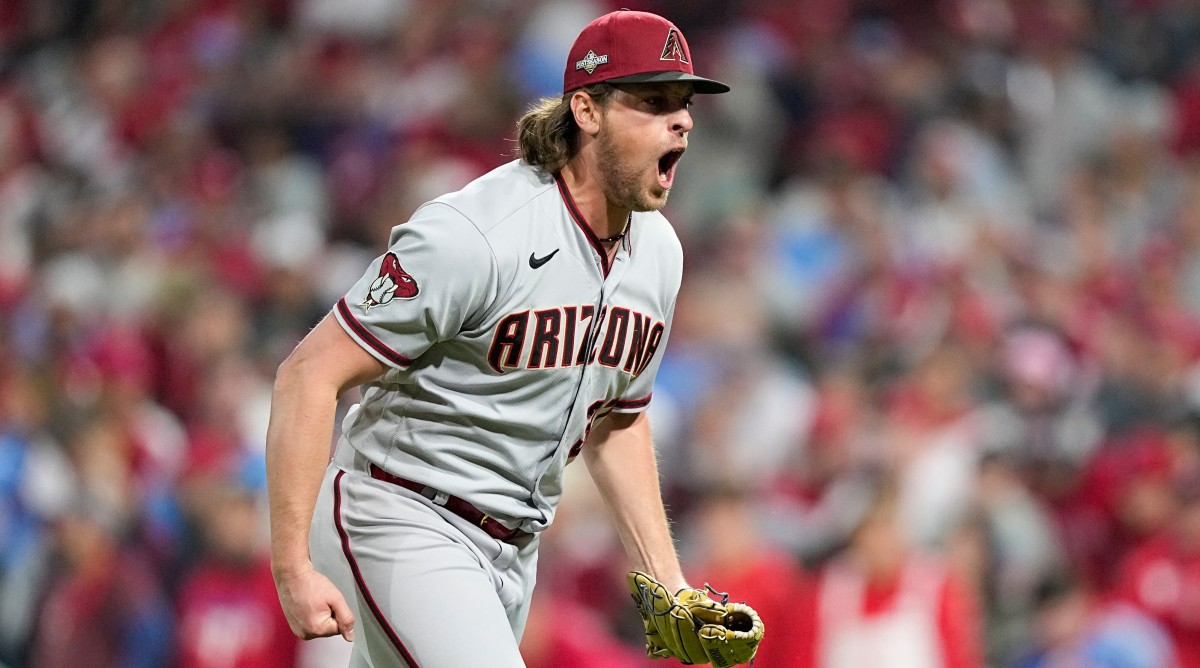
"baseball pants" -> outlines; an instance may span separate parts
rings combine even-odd
[[[342,440],[324,478],[310,528],[310,554],[315,567],[340,588],[357,620],[350,668],[457,668],[483,666],[499,668],[525,667],[518,648],[534,586],[538,538],[533,535],[503,543],[420,494],[370,477],[366,460]]]

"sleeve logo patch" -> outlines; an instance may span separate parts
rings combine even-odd
[[[368,311],[374,307],[384,305],[396,298],[407,300],[415,298],[419,293],[419,287],[415,279],[402,268],[396,255],[389,251],[383,258],[378,277],[374,280],[369,288],[367,296],[360,304]]]

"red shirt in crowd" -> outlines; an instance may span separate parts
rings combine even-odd
[[[569,599],[550,593],[539,593],[535,598],[521,644],[521,652],[527,668],[555,668],[567,666],[574,668],[640,668],[648,661],[641,650],[619,641],[602,618],[592,610]]]
[[[867,665],[889,666],[896,668],[939,666],[946,668],[982,668],[981,617],[973,595],[941,562],[911,557],[893,578],[871,582],[848,562],[834,562],[823,570],[817,586],[813,612],[807,616],[812,627],[806,634],[815,642],[811,665],[827,668],[851,668]]]
[[[183,582],[179,598],[177,641],[179,668],[295,668],[299,642],[290,630],[279,605],[268,563],[264,561],[252,564],[232,564],[213,561],[200,564]]]
[[[136,550],[113,555],[98,550],[91,553],[89,564],[61,576],[52,583],[38,621],[37,637],[32,649],[33,665],[39,668],[103,668],[126,665],[157,665],[164,660],[169,650],[170,624],[169,606],[149,560]]]
[[[1164,536],[1147,542],[1132,551],[1125,559],[1119,572],[1117,586],[1121,596],[1147,612],[1162,624],[1175,642],[1181,666],[1200,666],[1200,551],[1184,551],[1172,537]]]

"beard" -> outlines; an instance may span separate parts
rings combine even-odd
[[[597,154],[603,170],[600,181],[607,200],[612,205],[638,212],[656,211],[666,204],[670,190],[656,187],[652,191],[643,185],[644,177],[642,171],[632,164],[617,144],[610,130],[605,125],[597,135]]]

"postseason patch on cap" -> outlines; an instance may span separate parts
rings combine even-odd
[[[598,66],[608,63],[608,54],[597,56],[593,50],[589,50],[585,57],[577,61],[575,65],[575,70],[585,70],[589,75],[593,73]]]

